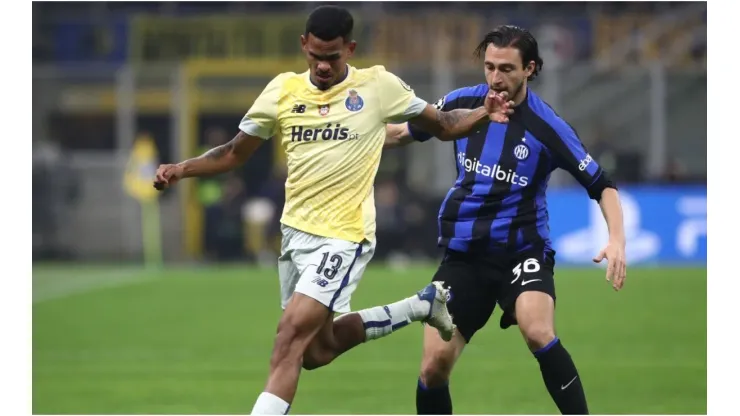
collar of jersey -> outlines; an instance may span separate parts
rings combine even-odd
[[[311,89],[318,92],[327,92],[328,90],[327,91],[323,91],[319,90],[317,86],[314,84],[310,78],[310,68],[306,73],[306,80],[309,87]],[[345,77],[336,84],[329,89],[329,90],[333,89],[338,86],[344,82],[349,78],[350,72],[353,68],[348,64],[346,64],[346,68]]]

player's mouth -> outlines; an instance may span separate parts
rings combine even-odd
[[[324,74],[326,75],[318,74],[317,72],[316,77],[317,81],[321,82],[322,83],[327,83],[331,82],[332,78],[330,74]]]

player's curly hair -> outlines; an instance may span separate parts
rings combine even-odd
[[[513,47],[519,50],[522,57],[522,62],[525,67],[534,60],[535,65],[535,69],[528,78],[530,81],[536,78],[543,66],[543,60],[539,54],[538,43],[534,36],[526,29],[512,25],[502,25],[497,27],[492,31],[487,34],[475,50],[474,54],[479,59],[484,56],[487,48],[490,44],[500,48],[507,47]]]
[[[354,22],[352,14],[346,9],[337,6],[329,5],[317,7],[310,15],[307,20],[305,30],[305,37],[311,34],[324,41],[331,41],[340,37],[346,42],[351,40]]]

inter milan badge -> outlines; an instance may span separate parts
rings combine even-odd
[[[319,108],[319,113],[321,116],[325,116],[329,114],[330,106],[329,104],[324,104],[326,105],[320,105]]]
[[[527,159],[529,155],[530,151],[527,145],[523,144],[519,144],[513,149],[513,154],[518,160],[522,161]]]
[[[356,112],[361,110],[364,106],[364,102],[361,96],[357,92],[356,90],[352,89],[348,91],[349,96],[345,101],[345,105],[348,110],[352,112]]]

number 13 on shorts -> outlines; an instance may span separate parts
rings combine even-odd
[[[359,282],[366,267],[374,253],[374,243],[365,241],[361,244],[348,241],[317,236],[287,227],[283,227],[283,244],[279,265],[282,305],[284,309],[295,291],[312,298],[328,307],[331,311],[345,313],[350,311],[350,299]]]

